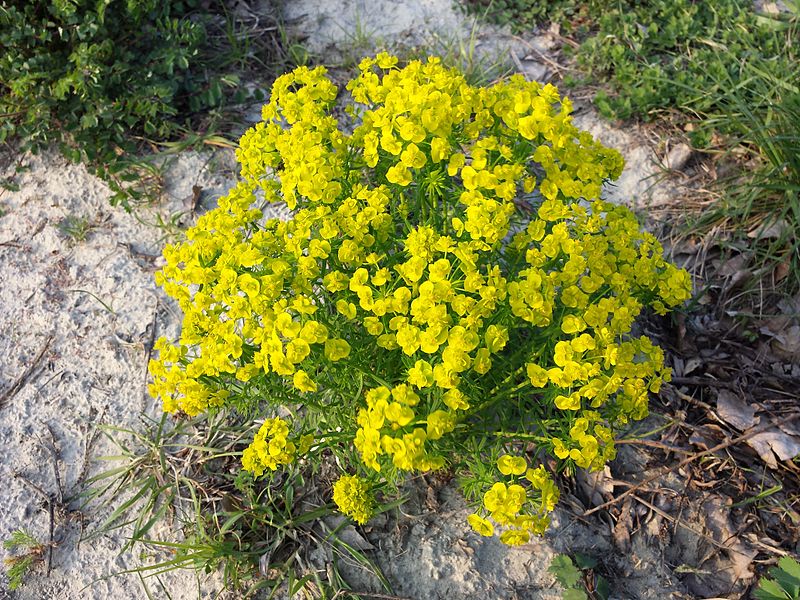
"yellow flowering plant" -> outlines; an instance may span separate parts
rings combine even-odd
[[[237,153],[242,180],[188,231],[186,242],[165,247],[166,264],[156,277],[185,313],[179,340],[158,340],[159,358],[150,363],[151,391],[168,412],[197,413],[227,409],[266,420],[242,456],[242,468],[261,477],[296,461],[317,462],[331,452],[344,472],[332,491],[336,505],[358,522],[366,522],[377,506],[372,489],[401,482],[405,474],[449,468],[460,474],[468,500],[478,507],[468,522],[481,535],[499,534],[504,543],[519,544],[544,531],[559,495],[551,470],[598,469],[615,456],[614,433],[623,423],[647,416],[649,394],[670,378],[661,351],[648,338],[631,336],[632,321],[647,307],[661,314],[690,297],[690,276],[666,261],[657,239],[641,230],[631,210],[600,200],[602,184],[619,176],[623,158],[572,125],[571,103],[554,88],[515,76],[487,87],[475,87],[435,58],[399,66],[397,58],[384,53],[364,60],[345,90],[336,89],[323,68],[302,67],[277,79],[261,121],[243,135]],[[291,212],[289,219],[264,218],[265,206],[283,202]]]

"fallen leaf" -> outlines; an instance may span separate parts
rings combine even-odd
[[[544,64],[531,58],[526,57],[520,61],[519,66],[522,73],[528,81],[545,82],[549,80],[551,75],[547,66]]]
[[[755,435],[747,439],[747,444],[755,450],[766,464],[772,468],[778,468],[777,460],[784,461],[790,460],[799,455],[800,455],[800,438],[796,438],[783,432],[776,428],[773,428],[769,430]]]
[[[777,283],[781,281],[787,277],[791,271],[790,263],[789,263],[788,259],[784,261],[777,264],[774,270],[773,275],[774,281]]]
[[[773,351],[778,358],[793,361],[800,358],[800,325],[793,325],[782,332],[774,336],[771,345]]]
[[[701,358],[697,357],[692,357],[685,362],[684,371],[684,375],[688,375],[694,372],[704,364],[704,362]]]
[[[335,537],[340,541],[350,547],[360,551],[371,550],[375,548],[368,540],[357,531],[353,525],[348,525],[335,533]]]
[[[680,170],[684,167],[691,157],[693,153],[692,147],[685,143],[679,143],[670,150],[665,160],[665,168],[672,170]]]
[[[752,578],[753,574],[750,567],[753,560],[757,555],[758,551],[743,543],[742,538],[738,535],[730,519],[731,500],[722,501],[718,498],[712,498],[703,504],[706,517],[706,526],[714,539],[728,550],[728,560],[714,569],[719,574],[720,570],[732,570],[732,581],[746,581]]]
[[[751,229],[747,234],[748,238],[753,239],[779,239],[783,237],[788,228],[787,222],[783,219],[778,219],[770,222],[764,222]]]
[[[609,466],[607,464],[602,471],[595,471],[591,472],[583,470],[576,471],[576,479],[581,490],[592,507],[602,504],[612,497],[614,487],[612,474]]]
[[[748,260],[744,254],[737,254],[737,255],[727,260],[713,261],[718,264],[717,273],[720,277],[738,279],[742,277],[741,273],[750,273],[744,268],[747,266]]]
[[[719,415],[725,422],[742,431],[755,425],[760,421],[760,417],[755,417],[756,406],[751,405],[739,396],[728,390],[720,389],[717,393],[717,411]]]
[[[633,526],[631,504],[632,501],[631,496],[627,496],[623,502],[619,516],[612,532],[614,544],[623,555],[629,552],[631,543],[630,532]]]

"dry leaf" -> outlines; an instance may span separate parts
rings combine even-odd
[[[665,168],[672,170],[680,170],[684,167],[691,157],[693,152],[691,147],[685,143],[679,143],[673,148],[669,152],[665,160]]]
[[[698,430],[694,430],[689,438],[689,442],[693,445],[697,446],[703,450],[707,450],[714,445],[710,443],[708,439],[703,436]]]
[[[715,540],[729,550],[729,567],[723,570],[732,570],[732,581],[746,581],[752,578],[751,563],[759,552],[744,544],[730,521],[730,498],[724,503],[718,498],[712,498],[703,504],[706,517],[706,526]]]
[[[784,236],[785,232],[787,231],[788,225],[784,219],[778,219],[773,221],[761,223],[747,233],[748,238],[753,239],[779,239]]]
[[[791,361],[797,360],[800,356],[800,325],[794,325],[775,335],[771,345],[773,351],[778,358]]]
[[[800,454],[800,438],[796,438],[783,432],[776,428],[773,428],[769,430],[755,435],[747,439],[747,444],[755,450],[766,464],[772,468],[778,468],[777,460],[784,461],[792,459]]]
[[[717,392],[717,411],[722,420],[739,430],[742,431],[755,425],[760,421],[760,417],[755,417],[756,406],[751,405],[739,396],[728,390],[722,389]]]
[[[631,496],[627,496],[623,502],[618,519],[612,533],[614,544],[621,553],[626,554],[629,552],[631,543],[630,532],[633,526],[631,505],[632,501]]]
[[[576,479],[582,492],[588,501],[591,507],[597,506],[612,498],[614,485],[610,468],[607,464],[602,471],[595,471],[591,472],[583,470],[576,471]]]
[[[684,375],[688,375],[694,372],[704,364],[704,362],[701,358],[697,357],[692,357],[686,361],[684,368]]]
[[[781,281],[787,277],[791,271],[790,263],[788,259],[777,264],[773,272],[773,277],[775,282],[777,283]]]
[[[721,277],[726,278],[731,278],[737,281],[742,278],[744,273],[749,276],[750,272],[746,268],[748,261],[747,257],[741,253],[728,260],[722,261],[713,261],[717,263],[720,263],[717,270],[717,274]]]
[[[531,58],[525,57],[524,59],[520,60],[518,66],[525,77],[528,81],[545,82],[549,80],[551,75],[547,66],[544,64]]]

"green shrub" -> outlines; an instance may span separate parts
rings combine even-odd
[[[797,32],[788,20],[756,15],[749,3],[732,0],[712,2],[693,2],[689,0],[661,0],[654,2],[611,2],[597,23],[597,32],[584,41],[578,52],[578,61],[584,71],[609,82],[608,90],[597,94],[596,103],[603,114],[619,118],[649,118],[656,112],[675,107],[698,115],[721,110],[720,101],[730,90],[729,83],[744,81],[748,75],[745,71],[748,62],[760,56],[769,57],[768,72],[785,76],[797,69]]]
[[[18,140],[22,150],[37,150],[55,143],[69,159],[86,161],[98,175],[109,181],[115,193],[113,202],[124,202],[136,192],[125,189],[124,181],[134,179],[129,156],[138,148],[137,139],[163,140],[175,136],[191,114],[221,105],[226,84],[233,86],[236,80],[222,75],[210,77],[196,67],[208,42],[207,33],[208,16],[195,11],[199,0],[168,2],[153,0],[65,0],[3,1],[0,7],[0,141]]]
[[[553,1],[541,0],[466,0],[464,7],[468,13],[483,17],[496,24],[509,27],[516,32],[528,30],[536,26],[549,21],[558,21],[579,11],[582,3],[578,3],[574,0],[557,0]],[[588,4],[593,5],[593,0]]]
[[[721,110],[719,102],[730,90],[729,81],[744,81],[750,74],[744,72],[752,58],[769,57],[764,76],[786,76],[797,71],[799,38],[795,18],[790,15],[775,16],[756,14],[751,3],[740,0],[719,0],[715,2],[695,2],[691,0],[594,0],[586,5],[570,0],[547,2],[539,0],[466,0],[467,11],[482,14],[488,20],[521,31],[549,21],[559,22],[568,30],[585,30],[585,36],[576,52],[578,64],[591,82],[609,84],[595,97],[598,108],[607,116],[625,119],[633,117],[648,118],[658,111],[676,107],[696,114]],[[796,2],[789,6],[797,13]]]

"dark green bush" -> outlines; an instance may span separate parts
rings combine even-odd
[[[564,18],[580,11],[581,5],[587,3],[574,0],[464,0],[464,6],[467,12],[474,14],[496,24],[510,27],[514,32],[521,32],[550,21],[560,21]],[[595,4],[594,0],[588,4]]]
[[[135,192],[124,183],[136,177],[129,159],[144,139],[163,140],[174,136],[192,114],[219,105],[223,100],[224,82],[235,83],[221,75],[210,77],[204,72],[201,57],[208,46],[207,31],[208,17],[199,10],[200,0],[165,1],[161,0],[0,0],[0,142],[15,140],[23,150],[37,150],[55,143],[68,158],[85,161],[96,173],[108,181],[115,192],[114,202],[126,203]]]
[[[752,74],[743,72],[753,58],[768,57],[765,76],[783,79],[798,71],[800,52],[797,19],[800,8],[799,0],[790,0],[787,5],[797,12],[779,16],[757,14],[749,0],[716,0],[712,2],[699,2],[695,0],[592,0],[586,3],[575,0],[463,0],[468,11],[484,16],[489,20],[521,31],[551,21],[562,23],[564,29],[578,34],[581,45],[575,52],[586,82],[606,84],[596,97],[598,108],[607,116],[626,119],[634,116],[647,119],[660,111],[675,108],[695,114],[720,112],[719,100],[730,92],[730,82],[743,81]]]
[[[596,100],[599,109],[608,116],[625,119],[634,116],[647,119],[657,112],[672,108],[703,115],[721,111],[719,100],[731,91],[730,82],[743,82],[750,74],[743,71],[753,58],[770,57],[765,64],[772,74],[782,77],[798,70],[798,36],[790,18],[781,19],[755,14],[751,4],[736,0],[717,0],[713,2],[698,2],[691,0],[659,0],[651,2],[628,1],[611,3],[598,19],[596,33],[584,41],[578,52],[578,61],[585,72],[608,83],[608,90],[597,95]]]

